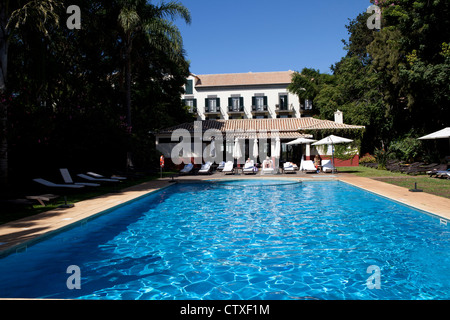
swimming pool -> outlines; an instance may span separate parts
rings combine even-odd
[[[450,299],[450,229],[434,217],[338,181],[321,181],[288,183],[270,180],[253,180],[252,182],[230,181],[175,185],[110,211],[91,220],[28,247],[26,252],[9,255],[0,260],[0,297],[100,299],[358,299]],[[72,274],[67,272],[69,266],[77,266],[80,271],[80,289],[69,289],[67,283]]]

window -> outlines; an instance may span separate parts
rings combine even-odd
[[[187,82],[185,88],[186,94],[193,94],[193,80],[187,80]]]
[[[206,98],[205,101],[205,112],[215,113],[220,112],[220,98]]]
[[[280,95],[279,98],[279,109],[282,110],[288,110],[288,96],[286,95]]]
[[[312,101],[307,99],[305,101],[305,110],[311,110],[313,108],[312,103]]]
[[[252,97],[252,107],[253,111],[267,111],[267,96],[258,96],[260,95]]]
[[[192,113],[196,113],[197,111],[197,99],[192,98],[188,98],[186,99],[182,99],[182,101],[183,105],[189,107],[189,112]]]
[[[230,97],[228,101],[229,105],[229,111],[232,112],[240,112],[244,111],[244,108],[243,97]]]

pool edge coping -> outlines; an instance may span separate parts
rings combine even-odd
[[[117,208],[121,207],[146,196],[150,194],[158,192],[174,185],[176,183],[167,183],[170,181],[160,180],[152,180],[120,191],[123,192],[133,192],[133,190],[156,181],[163,182],[166,184],[159,187],[140,191],[138,195],[129,197],[121,201],[119,200],[115,203],[107,207],[101,207],[97,210],[95,209],[90,213],[83,213],[79,214],[74,218],[62,218],[59,223],[54,223],[48,226],[48,230],[42,232],[35,235],[30,235],[29,238],[22,241],[19,240],[11,241],[9,246],[7,242],[0,242],[0,259],[14,253],[19,253],[23,250],[26,251],[28,247],[73,227],[86,223],[90,220],[107,213]],[[18,224],[31,218],[36,218],[39,220],[39,216],[45,214],[50,215],[56,212],[57,214],[59,209],[53,209],[33,216],[9,222],[0,226],[0,231],[3,229],[7,229],[11,225]],[[110,193],[93,198],[81,201],[77,204],[94,201],[101,201],[102,198],[106,197],[110,198],[119,195],[116,193]],[[3,234],[0,234],[0,240],[3,237],[7,237],[7,233]],[[68,210],[62,214],[71,215],[72,213]]]
[[[53,235],[73,227],[77,224],[81,224],[85,223],[89,220],[103,214],[153,193],[160,191],[178,183],[192,183],[193,181],[200,183],[222,180],[252,180],[265,179],[290,180],[318,182],[321,181],[339,181],[377,195],[392,201],[420,211],[427,214],[450,221],[450,213],[444,214],[422,206],[417,204],[411,203],[388,192],[381,193],[373,188],[369,188],[363,184],[356,182],[359,180],[374,185],[382,186],[385,189],[396,189],[404,192],[404,188],[367,178],[362,177],[350,176],[342,173],[337,175],[320,177],[321,178],[307,178],[286,176],[248,177],[246,176],[225,178],[225,177],[212,178],[211,176],[194,177],[188,180],[179,179],[172,183],[167,179],[161,179],[149,181],[120,191],[124,193],[154,183],[161,183],[161,186],[154,188],[149,188],[138,191],[138,195],[129,197],[126,199],[113,204],[108,207],[95,209],[91,213],[79,214],[82,217],[72,218],[66,218],[74,221],[63,223],[61,218],[59,223],[54,224],[48,228],[49,230],[30,236],[28,239],[12,241],[10,245],[1,242],[1,238],[9,234],[0,234],[0,247],[4,244],[4,248],[0,248],[0,259],[10,254],[24,250],[29,246]],[[102,198],[111,198],[118,195],[116,193],[110,193],[105,195],[79,202],[78,204],[90,201],[98,201]],[[15,224],[27,219],[25,218],[10,222],[0,226],[0,232],[11,224]],[[59,209],[54,209],[32,217],[39,218],[38,216],[44,214],[51,214]],[[430,194],[426,196],[435,197],[440,200],[450,202],[448,199]]]
[[[445,219],[446,221],[450,222],[450,211],[446,212],[440,212],[440,210],[435,210],[428,205],[417,203],[417,200],[411,197],[416,194],[403,187],[398,186],[389,184],[388,183],[364,177],[351,177],[349,180],[348,177],[343,177],[336,180],[358,188],[384,198],[408,207],[422,212],[426,214],[431,215],[437,218]],[[354,181],[362,180],[371,184],[380,186],[385,188],[384,192],[380,192],[374,188],[370,188],[365,185],[359,184]],[[449,202],[448,208],[450,208],[450,199],[423,192],[426,197],[434,198],[440,201]],[[401,198],[391,193],[394,192],[410,192],[405,194]],[[409,199],[405,199],[404,197],[408,198],[409,195]]]

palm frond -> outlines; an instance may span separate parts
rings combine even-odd
[[[146,32],[147,38],[150,44],[157,50],[165,52],[173,61],[177,61],[182,55],[183,51],[183,42],[181,34],[179,30],[175,24],[170,21],[163,19],[153,19],[145,25],[144,30]]]
[[[52,20],[55,25],[59,25],[60,18],[59,20],[58,10],[63,9],[63,0],[35,0],[28,2],[21,8],[17,9],[12,12],[6,28],[10,29],[13,25],[15,29],[18,28],[29,20],[32,22],[39,31],[46,35],[48,34],[47,27],[46,29],[47,22]]]
[[[191,24],[191,16],[189,11],[187,8],[177,1],[171,1],[167,2],[162,2],[159,6],[155,7],[156,11],[156,15],[161,18],[167,19],[168,18],[173,21],[174,20],[178,18],[182,18],[187,24]]]
[[[124,30],[126,32],[132,31],[138,27],[140,23],[141,19],[140,19],[139,15],[134,8],[128,8],[124,7],[120,12],[118,17],[118,21],[121,26]]]

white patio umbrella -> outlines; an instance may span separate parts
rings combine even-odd
[[[450,127],[447,127],[443,129],[430,134],[426,135],[417,139],[422,140],[426,140],[439,139],[443,139],[448,138],[449,140],[449,145],[450,143]]]
[[[257,159],[257,158],[259,154],[258,141],[259,140],[255,138],[254,141],[253,147],[252,154],[255,159]]]
[[[216,156],[215,140],[216,139],[212,139],[211,141],[210,148],[210,156],[213,158],[217,157]]]
[[[241,158],[242,156],[241,148],[240,145],[239,140],[240,139],[236,138],[233,150],[233,158],[237,159],[237,160]],[[239,164],[238,165],[239,167]]]
[[[447,127],[443,129],[430,134],[426,135],[417,139],[421,140],[436,139],[446,138],[450,138],[450,127]]]
[[[277,158],[281,157],[280,156],[281,150],[281,146],[280,139],[281,138],[277,137],[275,143],[274,149],[271,151],[273,151],[272,153],[272,157]]]
[[[317,140],[305,138],[301,137],[301,138],[296,139],[285,144],[289,145],[306,144],[316,142]]]
[[[333,174],[335,169],[334,156],[334,145],[336,144],[345,143],[349,143],[353,141],[353,140],[337,136],[333,135],[330,135],[314,143],[311,144],[315,146],[318,145],[331,145],[332,147],[332,160],[333,170],[332,168]]]

